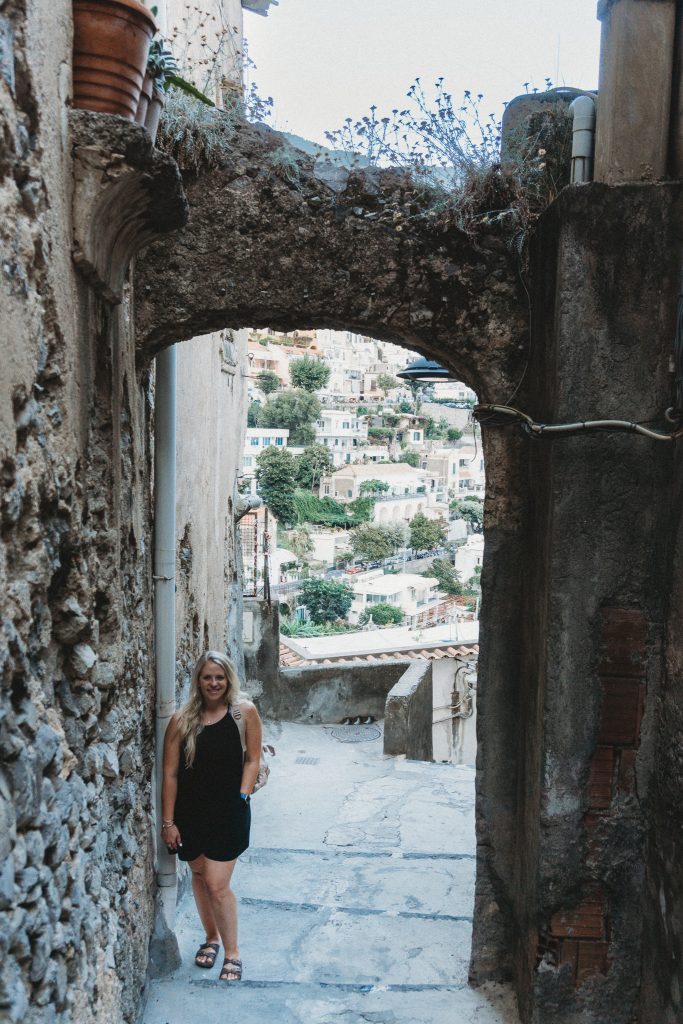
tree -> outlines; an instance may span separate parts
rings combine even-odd
[[[345,618],[353,600],[354,594],[348,583],[322,579],[310,579],[303,582],[300,595],[300,602],[308,610],[313,622],[317,624],[334,621]]]
[[[289,365],[290,379],[295,388],[299,388],[311,393],[324,388],[328,383],[331,373],[329,365],[324,361],[306,355],[291,361]]]
[[[257,459],[256,477],[259,493],[276,518],[283,522],[292,522],[295,518],[294,497],[295,475],[295,459],[288,450],[269,447],[261,452]]]
[[[256,378],[256,383],[259,389],[266,395],[274,392],[278,390],[280,386],[280,380],[277,374],[271,370],[264,370],[259,372]]]
[[[257,417],[258,427],[286,429],[290,430],[289,444],[307,446],[315,441],[315,432],[311,424],[319,417],[321,406],[316,396],[308,393],[304,389],[281,391],[268,400],[261,408]]]
[[[455,513],[456,517],[464,520],[466,523],[470,532],[479,534],[483,532],[483,502],[475,496],[471,496],[463,499],[455,499],[449,503],[450,510]]]
[[[397,462],[407,464],[415,468],[419,467],[420,459],[419,453],[414,451],[405,451],[398,457]]]
[[[387,492],[389,489],[389,485],[385,482],[375,478],[364,481],[360,484],[359,491],[361,495],[366,494],[378,494]]]
[[[456,428],[449,427],[447,431],[447,440],[450,442],[454,442],[459,440],[463,437],[463,432]]]
[[[413,549],[430,551],[439,546],[447,537],[443,523],[439,520],[430,520],[422,513],[417,513],[409,523],[410,535],[410,545]]]
[[[258,414],[261,408],[261,403],[257,401],[252,401],[249,406],[247,413],[247,428],[256,428]]]
[[[405,546],[407,535],[407,529],[403,522],[387,523],[383,528],[390,541],[394,553],[399,549]]]
[[[400,608],[387,602],[377,602],[364,610],[359,617],[358,624],[362,626],[367,624],[371,617],[374,624],[378,626],[382,626],[392,624],[399,625],[403,622],[404,614]]]
[[[312,552],[315,547],[308,528],[302,525],[291,531],[287,535],[287,545],[296,557],[298,562],[302,564],[309,560],[305,557]]]
[[[305,448],[301,455],[296,458],[296,482],[303,489],[316,489],[319,485],[322,476],[331,471],[334,467],[333,459],[329,450],[324,444],[314,443]]]
[[[380,373],[377,378],[377,386],[384,394],[386,399],[388,392],[397,388],[400,386],[400,381],[392,375]]]
[[[459,573],[447,559],[443,558],[433,560],[429,571],[422,575],[438,578],[438,582],[439,590],[452,595],[459,595],[463,593],[463,588]]]
[[[398,406],[398,412],[404,414],[410,414],[412,411],[412,407],[411,403],[403,399]]]
[[[356,528],[351,535],[351,546],[355,556],[367,561],[374,561],[383,559],[388,557],[393,553],[394,547],[391,536],[384,527],[370,524]]]

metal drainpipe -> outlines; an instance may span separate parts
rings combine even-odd
[[[571,183],[587,182],[593,180],[593,161],[596,113],[595,101],[588,94],[577,97],[569,106],[573,116],[573,125]]]
[[[177,887],[176,858],[168,853],[160,839],[162,814],[161,795],[163,772],[162,760],[165,729],[175,710],[175,618],[176,448],[176,346],[171,346],[156,356],[154,502],[155,537],[154,542],[156,705],[156,750],[155,767],[157,867],[158,896],[159,908],[169,929],[174,927]]]

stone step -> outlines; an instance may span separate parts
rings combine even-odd
[[[406,854],[399,850],[383,851],[250,848],[240,859],[236,868],[233,883],[242,906],[263,901],[294,909],[318,910],[324,907],[361,915],[389,911],[400,917],[416,918],[433,916],[471,919],[474,894],[474,859],[472,854]]]
[[[247,980],[226,984],[213,980],[192,979],[183,988],[173,987],[171,983],[157,982],[147,1006],[143,1024],[186,1024],[190,1021],[260,1024],[268,1020],[282,1024],[335,1024],[341,1020],[350,1024],[419,1024],[517,1024],[509,994],[496,986],[487,987],[486,991],[475,991],[464,985],[433,986],[413,984],[410,979],[410,964],[404,968],[406,980],[404,984],[387,986],[339,985],[320,983],[272,982]]]

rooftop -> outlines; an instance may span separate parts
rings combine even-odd
[[[281,636],[280,657],[281,664],[285,666],[320,663],[327,664],[346,661],[383,661],[396,658],[432,660],[439,660],[444,657],[476,658],[478,654],[478,639],[479,623],[475,621],[463,621],[422,628],[408,627],[397,627],[367,630],[329,636],[302,638],[292,638]]]
[[[377,595],[393,594],[411,587],[422,589],[433,587],[439,583],[437,578],[408,573],[398,573],[400,574],[383,575],[374,579],[359,579],[354,582],[354,589],[356,593],[365,593]]]

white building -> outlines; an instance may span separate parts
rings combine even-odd
[[[341,466],[356,460],[359,455],[359,445],[367,440],[368,434],[367,424],[364,418],[360,418],[349,410],[323,409],[316,423],[316,442],[325,445],[329,450],[335,466]]]
[[[371,613],[373,605],[387,603],[400,608],[404,616],[404,624],[413,627],[444,619],[451,602],[450,598],[438,591],[438,580],[433,577],[426,577],[410,573],[385,575],[378,572],[364,574],[353,582],[354,600],[350,608],[348,618],[352,624],[357,623],[360,616],[366,610]]]
[[[277,428],[247,428],[242,459],[242,475],[244,482],[249,484],[249,493],[256,494],[256,483],[255,476],[257,465],[256,460],[262,451],[271,446],[280,449],[286,448],[289,436],[289,430]]]
[[[458,456],[458,496],[475,495],[483,498],[485,491],[485,479],[484,458],[481,446],[466,445],[456,449]]]
[[[465,583],[474,575],[477,568],[481,568],[483,562],[484,542],[484,537],[480,534],[470,534],[465,544],[458,547],[455,559],[455,567],[460,575],[461,580]]]

